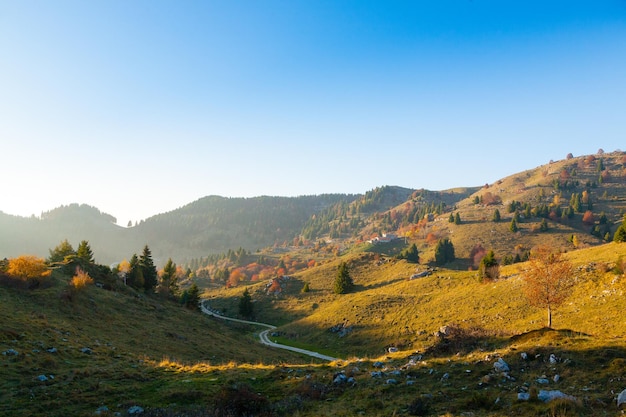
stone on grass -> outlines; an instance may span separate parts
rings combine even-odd
[[[540,378],[535,381],[539,384],[546,385],[544,384],[549,384],[549,380],[546,378]]]
[[[558,390],[540,390],[537,396],[538,400],[545,402],[549,402],[556,399],[562,399],[572,401],[576,401],[576,398],[570,395],[568,395]]]
[[[617,404],[618,408],[626,408],[626,389],[625,389],[618,395],[617,400]]]
[[[373,367],[378,368],[382,368],[384,365],[384,363],[379,361],[377,361],[373,363]]]
[[[554,375],[553,380],[556,384],[557,383],[559,382],[561,378],[559,374],[555,374],[557,375]]]
[[[50,348],[49,349],[48,347],[47,352],[52,353],[56,353],[58,352],[57,348],[53,347]]]
[[[42,375],[37,376],[37,378],[36,379],[41,382],[45,382],[49,379],[48,378],[47,376],[42,374]]]
[[[509,372],[510,370],[509,365],[501,358],[499,358],[494,364],[494,369],[498,372]]]
[[[551,364],[553,365],[556,364],[558,360],[557,359],[555,355],[553,354],[551,354],[549,358],[550,365]]]
[[[386,380],[386,384],[391,385],[395,385],[397,384],[397,380],[392,378]]]
[[[371,375],[372,378],[378,378],[382,377],[382,372],[380,371],[372,371],[370,375]]]
[[[530,399],[530,394],[526,392],[521,392],[520,394],[519,392],[517,397],[519,401],[529,401]]]
[[[9,349],[7,350],[2,352],[3,355],[8,356],[15,356],[19,355],[19,352],[14,349]]]
[[[528,354],[526,352],[522,352],[520,356],[521,356],[522,360],[527,360],[528,358]]]
[[[132,416],[133,415],[138,415],[143,414],[144,410],[142,407],[138,406],[134,405],[136,406],[132,406],[127,410],[127,414]]]
[[[87,354],[91,354],[93,352],[91,348],[87,347],[85,347],[80,349],[81,352]]]

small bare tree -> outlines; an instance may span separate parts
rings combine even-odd
[[[563,258],[561,253],[553,251],[549,246],[540,246],[532,252],[528,268],[523,275],[524,279],[524,291],[530,303],[536,307],[547,308],[548,316],[548,328],[552,327],[552,311],[563,303],[572,292],[575,282],[572,264]]]

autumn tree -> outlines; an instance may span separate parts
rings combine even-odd
[[[334,284],[334,292],[337,294],[344,294],[352,290],[354,285],[352,277],[350,275],[349,269],[346,263],[342,262],[338,268],[337,275]]]
[[[238,307],[240,316],[246,318],[251,318],[253,314],[253,305],[251,296],[247,287],[243,293],[239,300],[239,305]]]
[[[595,221],[595,218],[592,212],[593,211],[587,210],[584,214],[582,218],[582,222],[586,225],[593,225]]]
[[[46,264],[45,259],[30,255],[22,255],[16,258],[9,259],[7,270],[7,274],[18,279],[25,281],[32,279],[37,279],[49,276],[51,272]]]
[[[50,249],[49,252],[50,254],[47,261],[50,264],[63,262],[68,256],[75,255],[76,253],[71,244],[65,239],[57,245],[54,249]]]
[[[575,281],[573,274],[573,269],[571,263],[563,258],[561,253],[553,251],[549,246],[540,246],[532,252],[528,268],[523,275],[524,283],[524,291],[530,303],[536,307],[547,308],[548,318],[546,327],[551,328],[552,324],[552,311],[563,303],[572,292]]]

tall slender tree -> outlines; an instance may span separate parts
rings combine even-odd
[[[86,264],[91,264],[95,263],[93,256],[93,253],[89,244],[87,240],[82,240],[79,245],[76,252],[76,257],[79,259],[81,263]]]
[[[139,264],[142,270],[143,277],[144,281],[143,286],[146,292],[150,292],[154,290],[158,282],[158,273],[156,268],[152,259],[151,252],[148,246],[149,245],[145,245],[142,254],[139,259]]]
[[[334,292],[337,294],[344,294],[352,290],[354,285],[352,277],[350,275],[349,269],[346,263],[342,262],[338,267],[337,276],[334,283]]]
[[[129,262],[128,271],[126,275],[126,284],[131,287],[137,289],[144,288],[144,281],[143,272],[141,267],[139,263],[139,257],[134,253]]]

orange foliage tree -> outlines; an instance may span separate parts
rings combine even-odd
[[[22,255],[18,257],[10,259],[8,263],[7,273],[11,276],[25,281],[29,279],[46,277],[52,274],[45,263],[45,259],[30,255]]]
[[[552,323],[552,311],[563,303],[572,292],[575,281],[573,274],[573,268],[570,262],[564,259],[560,253],[552,251],[550,247],[546,246],[540,246],[534,250],[531,256],[528,268],[523,275],[524,283],[524,291],[530,303],[536,307],[547,308],[548,318],[547,326],[551,329]]]
[[[591,225],[594,224],[595,220],[595,218],[592,212],[593,211],[587,210],[584,214],[582,220],[583,223],[587,225]]]

